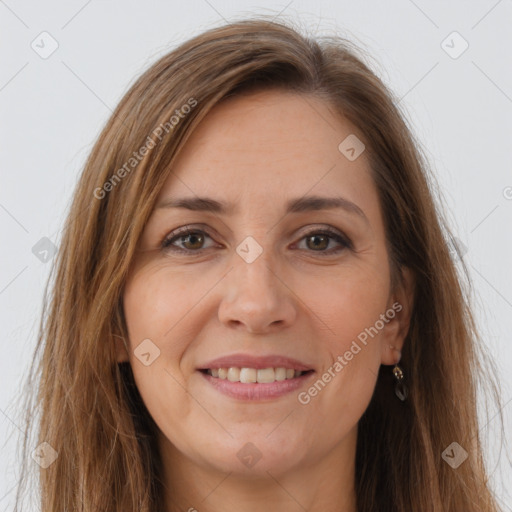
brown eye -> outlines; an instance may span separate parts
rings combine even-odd
[[[306,248],[313,252],[317,252],[321,255],[328,255],[339,252],[342,250],[352,248],[352,244],[349,239],[337,232],[329,228],[324,228],[320,231],[312,231],[301,239],[305,241]],[[329,250],[326,250],[331,242],[332,241],[337,242],[340,247],[335,247]]]
[[[180,237],[186,249],[200,249],[201,247],[204,243],[204,236],[201,234],[196,233],[192,233],[187,235]],[[186,244],[191,244],[189,245]]]
[[[326,249],[329,244],[329,238],[331,237],[321,234],[317,234],[306,237],[308,247],[314,249]]]
[[[199,252],[204,249],[205,238],[211,238],[208,234],[201,230],[191,230],[187,228],[178,232],[174,232],[164,239],[162,243],[162,248],[166,249],[167,248],[173,250],[181,251]]]
[[[212,247],[212,245],[204,247],[206,239],[213,240],[211,236],[203,230],[199,229],[192,229],[188,226],[174,231],[167,236],[161,243],[162,249],[170,251],[186,253],[199,253],[207,249]],[[329,228],[324,228],[321,230],[312,231],[301,238],[300,242],[305,241],[306,247],[304,248],[310,252],[315,252],[322,256],[340,252],[345,249],[352,249],[352,244],[349,239],[336,230]],[[329,248],[333,241],[337,243],[338,247]]]

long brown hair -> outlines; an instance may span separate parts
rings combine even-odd
[[[105,126],[88,159],[77,186],[47,288],[39,336],[28,383],[35,391],[27,401],[27,432],[37,425],[37,443],[27,435],[23,444],[24,460],[39,443],[47,442],[58,454],[53,463],[39,472],[41,511],[128,511],[152,512],[163,510],[160,456],[155,441],[155,425],[137,391],[129,363],[116,364],[115,339],[127,339],[122,303],[123,286],[139,238],[176,156],[202,118],[223,99],[252,89],[279,88],[321,98],[359,129],[364,141],[382,209],[395,282],[400,279],[402,266],[413,270],[416,280],[414,307],[401,361],[410,391],[405,403],[393,396],[390,367],[381,366],[374,395],[359,424],[356,460],[356,492],[359,512],[497,512],[499,508],[488,483],[477,418],[477,393],[479,384],[487,386],[500,411],[500,397],[493,376],[492,362],[483,351],[470,307],[470,282],[460,255],[452,250],[452,235],[443,217],[441,198],[420,147],[399,108],[398,101],[370,69],[361,50],[342,37],[307,38],[290,25],[259,17],[214,28],[188,41],[153,64],[130,88]],[[456,470],[443,460],[442,452],[456,441],[469,455]],[[20,499],[28,471],[27,467],[16,498]]]

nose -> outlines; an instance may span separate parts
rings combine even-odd
[[[219,307],[218,317],[221,322],[229,328],[245,329],[248,333],[268,333],[291,326],[296,317],[297,310],[293,292],[286,285],[285,280],[271,260],[265,256],[266,250],[255,261],[248,263],[237,255],[234,256],[234,267],[227,275],[225,281],[225,291]]]

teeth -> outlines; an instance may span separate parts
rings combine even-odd
[[[287,369],[283,367],[259,369],[231,367],[229,368],[210,369],[206,372],[212,376],[221,379],[233,382],[252,383],[271,383],[277,381],[281,381],[298,377],[304,373],[304,372],[292,369]]]
[[[272,368],[267,368],[265,369],[258,369],[257,374],[257,382],[260,383],[270,383],[275,381],[275,370]]]
[[[232,367],[230,367],[227,372],[227,379],[232,382],[235,382],[240,381],[240,368]]]
[[[258,381],[259,382],[258,378],[259,370],[254,369],[250,368],[241,368],[240,373],[240,382],[249,383],[254,383]]]
[[[277,381],[281,381],[286,379],[287,375],[287,370],[284,368],[276,368],[275,371],[275,380]]]

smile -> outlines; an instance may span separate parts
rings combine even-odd
[[[258,369],[252,368],[246,368],[231,367],[227,368],[209,369],[203,371],[212,377],[232,382],[251,383],[272,383],[291,379],[299,377],[307,372],[282,367]]]
[[[200,370],[199,374],[206,380],[206,384],[222,394],[240,400],[257,401],[272,400],[293,392],[304,386],[306,381],[310,379],[316,372],[312,370],[305,371],[286,369],[281,367],[260,369],[231,367],[214,369]],[[285,378],[283,379],[283,369]]]

